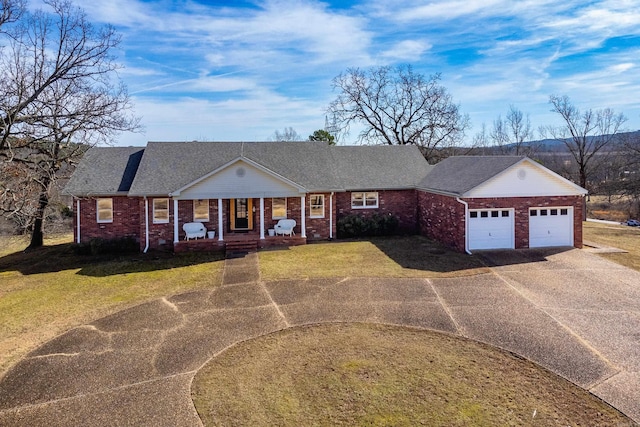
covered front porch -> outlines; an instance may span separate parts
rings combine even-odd
[[[220,240],[216,237],[212,239],[208,238],[189,240],[182,240],[174,244],[174,253],[194,252],[241,251],[239,250],[249,251],[273,247],[284,246],[295,246],[307,244],[307,238],[299,236],[271,236],[267,235],[264,239],[260,239],[258,235],[244,234],[229,234],[224,240]]]
[[[306,196],[292,197],[252,197],[221,199],[173,199],[173,223],[173,247],[175,252],[229,250],[230,248],[255,249],[277,246],[301,245],[307,243],[305,210]],[[296,224],[290,235],[278,235],[275,229],[278,222],[283,219],[293,219]],[[193,239],[184,231],[184,224],[201,223],[208,233]]]

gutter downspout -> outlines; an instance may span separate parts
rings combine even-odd
[[[470,255],[472,255],[472,253],[468,248],[469,225],[468,222],[468,203],[460,199],[460,197],[456,197],[456,200],[460,203],[464,205],[465,209],[465,252]]]
[[[329,228],[330,226],[329,233],[329,239],[332,240],[333,238],[333,202],[334,192],[330,192],[330,209]]]
[[[144,197],[145,203],[145,249],[144,247],[143,253],[147,253],[147,252],[149,248],[149,225],[148,204],[148,200],[146,196]]]
[[[80,211],[81,205],[79,197],[77,200],[77,213],[76,211],[77,216],[76,220],[77,224],[77,238],[76,243],[79,244],[81,243],[81,227],[80,223],[81,215]]]

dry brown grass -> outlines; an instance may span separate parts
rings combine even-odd
[[[628,251],[627,253],[604,253],[598,255],[617,263],[634,269],[640,271],[640,227],[632,227],[620,225],[606,224],[591,222],[583,222],[583,240],[587,242],[591,241],[601,245],[614,247]]]
[[[635,425],[624,416],[589,393],[532,363],[500,350],[468,340],[434,332],[399,327],[363,324],[330,324],[290,329],[236,345],[215,358],[196,375],[192,387],[192,397],[203,423],[208,426],[334,426],[412,426],[417,425],[440,426],[630,426]]]
[[[449,250],[435,242],[420,236],[401,236],[395,237],[374,238],[366,240],[342,241],[319,243],[276,250],[259,252],[261,273],[264,279],[273,280],[289,278],[330,277],[450,277],[480,274],[489,271],[477,258]]]

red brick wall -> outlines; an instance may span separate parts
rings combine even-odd
[[[193,215],[193,200],[178,200],[178,207],[179,235],[179,240],[183,240],[185,236],[182,226],[185,223],[194,222]],[[216,235],[219,229],[218,220],[218,199],[209,199],[209,221],[203,222],[203,224],[208,231],[216,231]],[[170,227],[174,227],[172,223]],[[223,222],[224,224],[224,217]]]
[[[465,217],[464,205],[460,203],[453,197],[418,191],[420,233],[438,241],[461,252],[465,250]],[[582,248],[582,219],[583,205],[581,196],[555,196],[551,197],[526,197],[462,199],[469,204],[469,209],[490,209],[513,208],[515,212],[515,248],[529,248],[529,208],[536,207],[561,206],[568,206],[573,207],[574,217],[574,247]]]
[[[445,245],[461,252],[465,252],[465,207],[454,198],[422,191],[418,191],[418,218],[420,229],[420,234],[440,242]]]
[[[80,232],[81,242],[87,242],[94,238],[110,239],[133,236],[136,240],[140,239],[139,227],[140,217],[140,211],[138,207],[138,199],[125,197],[110,197],[113,201],[113,221],[110,223],[97,223],[97,198],[80,199]],[[76,242],[78,230],[77,223],[77,198],[74,202],[74,242]]]
[[[511,208],[515,208],[515,242],[516,248],[529,248],[529,208],[536,207],[563,206],[573,207],[574,221],[574,246],[578,248],[582,248],[582,228],[583,200],[582,196],[554,196],[552,197],[524,197],[502,198],[464,199],[469,205],[469,209]]]
[[[351,192],[336,193],[337,205],[337,219],[353,214],[365,216],[377,213],[382,215],[387,214],[391,214],[398,218],[399,222],[398,228],[398,232],[402,234],[413,234],[418,231],[417,208],[418,199],[416,190],[379,190],[378,193],[378,208],[353,209],[351,206]]]

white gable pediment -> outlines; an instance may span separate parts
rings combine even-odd
[[[277,197],[293,197],[305,192],[303,188],[295,183],[245,159],[238,159],[172,193],[175,198],[180,199],[240,198]]]
[[[550,170],[534,162],[530,159],[523,160],[465,193],[463,197],[485,198],[504,197],[562,196],[585,195],[587,191]]]

